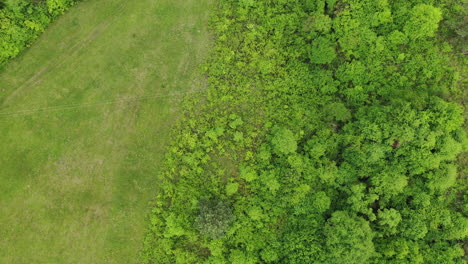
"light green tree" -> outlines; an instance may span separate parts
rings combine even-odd
[[[437,8],[430,5],[424,4],[420,4],[415,6],[412,10],[411,15],[409,19],[406,23],[404,29],[405,33],[412,39],[415,40],[426,37],[434,37],[435,33],[438,28],[438,24],[442,18],[442,12]]]
[[[336,211],[328,221],[325,227],[324,232],[326,239],[326,245],[328,252],[328,263],[332,264],[356,264],[369,263],[369,259],[375,254],[373,242],[372,243],[373,234],[368,222],[362,218],[351,214],[345,211]]]

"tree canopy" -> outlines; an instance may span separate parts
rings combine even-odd
[[[155,201],[142,255],[143,263],[439,263],[464,263],[464,242],[467,237],[466,180],[458,175],[456,159],[467,147],[462,106],[452,100],[459,93],[460,67],[451,62],[460,54],[460,37],[449,24],[452,9],[462,2],[455,0],[413,0],[407,1],[367,0],[274,0],[256,1],[222,0],[211,24],[215,41],[211,58],[201,67],[209,83],[206,92],[188,99],[185,105],[185,115],[176,129],[161,176],[167,179]],[[205,202],[224,201],[222,208],[204,212]]]

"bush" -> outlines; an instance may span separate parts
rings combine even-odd
[[[6,64],[11,59],[15,57],[39,36],[50,23],[54,19],[68,8],[74,4],[77,0],[53,0],[41,1],[19,0],[10,0],[0,5],[0,68]]]

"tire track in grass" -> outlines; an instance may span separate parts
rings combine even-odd
[[[61,67],[67,60],[75,57],[79,51],[80,51],[84,48],[88,47],[96,38],[96,37],[105,32],[110,25],[111,23],[107,22],[106,24],[102,23],[95,27],[89,34],[73,47],[77,46],[77,48],[73,50],[74,49],[70,49],[70,50],[63,59],[58,62],[51,70],[42,76],[40,76],[41,78],[37,80],[29,86],[33,88],[39,85],[52,73],[57,69]],[[102,32],[97,32],[100,27],[104,28],[100,31]]]
[[[91,29],[86,36],[74,43],[70,43],[71,47],[65,50],[65,52],[58,56],[54,59],[50,61],[34,75],[17,88],[9,95],[5,98],[1,104],[2,106],[6,106],[13,99],[24,90],[27,88],[33,88],[37,86],[43,82],[47,77],[57,69],[61,67],[67,60],[75,57],[78,53],[80,51],[87,47],[98,37],[102,34],[106,32],[109,26],[121,15],[127,10],[126,1],[122,1],[122,2],[116,9],[111,19],[107,19],[103,21],[97,25],[91,28]]]
[[[58,112],[67,110],[71,110],[89,107],[98,106],[102,106],[123,103],[140,101],[153,99],[164,98],[177,97],[186,95],[191,94],[199,93],[205,90],[203,89],[196,89],[191,91],[185,92],[175,92],[171,94],[159,95],[152,96],[130,97],[122,98],[114,100],[108,101],[104,101],[91,103],[75,104],[56,106],[42,108],[30,109],[23,110],[11,112],[0,112],[0,117],[10,117],[31,115],[36,114],[48,112]]]
[[[74,44],[69,48],[62,54],[57,57],[53,60],[49,61],[46,65],[33,76],[27,80],[10,94],[4,101],[3,104],[4,105],[8,104],[13,98],[23,90],[32,84],[33,88],[38,82],[37,79],[41,77],[40,81],[43,77],[43,75],[48,75],[47,71],[49,70],[52,71],[62,65],[61,63],[56,63],[59,61],[63,61],[62,57],[65,57],[75,48],[86,41],[89,37],[91,35],[102,25],[102,23],[92,28],[85,38],[83,38]]]

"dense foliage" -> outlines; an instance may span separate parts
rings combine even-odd
[[[62,13],[69,7],[74,4],[77,0],[0,0],[0,67],[6,63],[10,59],[16,56],[36,38],[51,22],[56,16]]]
[[[449,10],[463,9],[461,2],[454,0],[407,0],[403,1],[371,0],[222,0],[212,23],[216,38],[213,55],[204,66],[209,86],[205,94],[187,101],[185,116],[177,128],[162,173],[165,181],[155,202],[142,256],[144,263],[328,263],[332,264],[393,263],[464,263],[464,241],[468,234],[466,179],[458,176],[456,158],[466,147],[466,136],[463,128],[463,107],[447,99],[456,94],[460,76],[450,61],[457,53],[451,43],[464,43]]]

